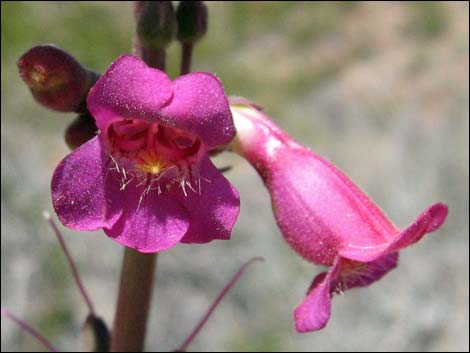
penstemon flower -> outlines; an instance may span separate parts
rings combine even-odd
[[[208,73],[193,73],[181,76],[172,82],[164,72],[147,67],[137,56],[122,56],[104,73],[91,90],[87,99],[87,107],[95,119],[99,134],[66,157],[55,170],[52,181],[52,198],[54,207],[59,218],[64,225],[74,230],[89,231],[103,228],[107,235],[121,244],[143,252],[157,252],[171,247],[179,242],[188,243],[204,243],[216,239],[228,239],[239,212],[239,196],[234,188],[213,165],[208,156],[208,151],[231,140],[235,132],[231,114],[222,86],[216,77]]]
[[[322,329],[330,318],[331,298],[334,294],[356,287],[366,286],[378,280],[397,265],[398,251],[420,240],[422,236],[439,228],[445,220],[448,210],[446,204],[436,203],[428,208],[409,226],[401,230],[394,225],[371,199],[366,195],[344,174],[328,161],[296,142],[253,105],[243,100],[233,99],[231,107],[238,135],[231,145],[234,150],[248,160],[258,171],[270,193],[275,218],[287,243],[304,258],[316,264],[331,266],[328,272],[318,275],[313,281],[304,300],[295,310],[294,315],[297,332],[306,332]]]

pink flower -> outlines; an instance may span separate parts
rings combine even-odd
[[[216,239],[228,239],[239,212],[239,197],[237,192],[215,167],[208,157],[208,151],[216,146],[227,143],[233,138],[234,128],[231,113],[222,86],[216,77],[208,73],[193,73],[179,77],[173,82],[161,71],[147,67],[139,58],[132,56],[122,56],[113,64],[91,89],[87,101],[88,108],[95,119],[100,134],[68,155],[56,168],[51,184],[53,205],[62,223],[73,230],[90,231],[102,228],[107,235],[121,244],[143,252],[158,252],[179,243],[204,243]]]
[[[235,151],[247,159],[258,171],[269,191],[276,220],[285,239],[292,248],[304,258],[316,264],[331,266],[328,272],[318,275],[313,281],[304,300],[295,310],[294,315],[297,332],[305,332],[318,330],[324,327],[329,319],[331,308],[331,297],[335,294],[356,287],[366,286],[376,281],[397,265],[398,251],[420,240],[422,236],[439,228],[445,220],[448,212],[447,206],[441,203],[434,204],[421,213],[411,225],[404,229],[398,229],[374,203],[344,174],[329,162],[293,140],[258,109],[244,100],[233,100],[231,107],[238,135],[232,144]]]

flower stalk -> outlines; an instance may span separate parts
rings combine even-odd
[[[135,42],[135,48],[136,54],[140,56],[148,66],[165,71],[165,49],[173,40],[176,30],[176,23],[174,10],[171,1],[137,1],[135,4],[135,15],[137,24],[137,28]]]
[[[157,68],[161,70],[161,71],[165,71],[166,63],[166,52],[165,48],[142,48],[141,57],[146,64],[150,67]]]
[[[191,62],[193,49],[194,45],[191,43],[183,43],[182,46],[181,64],[180,69],[180,74],[183,75],[189,73],[191,68]]]
[[[194,45],[197,42],[204,36],[207,30],[207,8],[202,1],[180,1],[176,13],[177,24],[178,24],[177,38],[181,45],[182,50],[181,59],[180,74],[183,75],[189,73],[191,68],[191,62]]]
[[[145,335],[154,282],[157,254],[149,254],[141,253],[130,248],[125,248],[121,274],[120,287],[117,308],[115,316],[111,344],[111,352],[142,352],[144,348]]]

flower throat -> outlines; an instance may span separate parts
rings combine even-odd
[[[105,137],[114,167],[112,169],[118,172],[121,176],[121,189],[125,189],[133,180],[138,179],[138,186],[146,184],[147,193],[155,188],[159,194],[166,189],[170,190],[173,184],[178,184],[187,196],[186,187],[200,194],[200,178],[197,168],[197,163],[203,149],[199,139],[175,128],[165,126],[140,120],[127,119],[114,122],[108,127]]]

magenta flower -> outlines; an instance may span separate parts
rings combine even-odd
[[[182,76],[171,82],[165,73],[148,67],[138,58],[133,56],[122,56],[113,64],[91,89],[87,101],[88,108],[95,119],[100,134],[68,155],[56,168],[51,184],[53,205],[62,223],[73,230],[90,231],[102,228],[107,235],[121,244],[143,252],[158,252],[179,243],[204,243],[216,239],[228,239],[239,212],[239,196],[235,189],[214,166],[208,157],[208,151],[216,146],[228,143],[235,133],[230,110],[222,86],[216,77],[208,73],[193,73]]]
[[[241,100],[233,100],[231,107],[237,131],[237,137],[232,144],[233,148],[254,166],[262,178],[270,193],[274,215],[284,237],[290,246],[304,258],[316,264],[331,266],[328,272],[316,276],[304,300],[295,310],[294,315],[297,332],[305,332],[318,330],[324,327],[329,319],[331,310],[331,299],[333,295],[355,287],[366,286],[378,280],[397,265],[398,251],[418,241],[427,233],[433,232],[441,226],[446,218],[448,210],[446,205],[438,202],[428,208],[409,226],[401,230],[391,223],[383,212],[344,174],[329,162],[293,140],[257,108]]]

